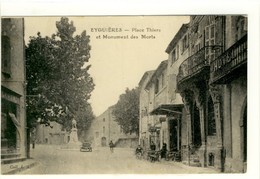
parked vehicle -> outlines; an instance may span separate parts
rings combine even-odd
[[[92,148],[90,143],[84,142],[81,147],[80,150],[82,152],[92,152]]]

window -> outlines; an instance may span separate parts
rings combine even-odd
[[[236,25],[237,31],[236,36],[236,40],[238,40],[242,38],[247,32],[247,25],[246,18],[241,16],[240,16],[237,21]]]
[[[182,51],[183,53],[188,47],[189,46],[188,39],[187,35],[185,35],[182,41],[182,46],[183,44],[182,48],[183,46]]]
[[[213,49],[209,48],[210,47],[215,45],[215,24],[213,24],[215,23],[211,24],[205,27],[205,47],[206,45],[205,54],[205,58],[210,60],[210,61],[214,59],[215,55],[214,57],[215,54]]]
[[[176,50],[175,48],[172,52],[172,65],[176,60]]]
[[[105,126],[103,126],[103,136],[105,133]]]
[[[178,52],[179,46],[175,46],[177,47],[172,51],[172,55],[171,60],[172,58],[171,63],[172,64],[178,60]]]
[[[199,50],[200,51],[201,48],[200,43],[196,45],[195,46],[195,52],[196,54]]]
[[[103,118],[103,122],[105,122],[105,118]]]
[[[10,76],[11,74],[11,49],[10,40],[8,36],[2,35],[2,39],[1,41],[2,45],[1,50],[2,66],[2,72],[6,75]]]
[[[161,76],[162,80],[161,78],[162,82],[162,89],[164,87],[165,83],[165,76],[163,72]]]

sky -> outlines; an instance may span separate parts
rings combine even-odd
[[[90,100],[94,113],[97,116],[103,113],[108,107],[117,103],[119,96],[125,92],[126,88],[130,88],[131,89],[137,87],[139,82],[146,71],[153,70],[157,68],[160,62],[167,59],[168,55],[165,51],[168,45],[183,23],[189,22],[189,16],[83,16],[79,17],[68,17],[70,21],[73,21],[76,31],[74,35],[79,34],[84,30],[90,35],[90,44],[92,48],[90,52],[91,57],[88,62],[92,65],[89,71],[94,80],[95,85],[96,85]],[[49,36],[56,32],[55,22],[60,20],[60,17],[25,17],[25,42],[28,43],[30,36],[36,36],[37,32],[41,32],[42,36]],[[107,39],[105,35],[115,37],[120,36],[124,36],[124,39]],[[131,38],[132,34],[135,38]]]

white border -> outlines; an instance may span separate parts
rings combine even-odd
[[[259,58],[259,43],[260,39],[259,34],[260,30],[259,25],[260,20],[259,16],[260,6],[258,0],[237,1],[225,0],[214,1],[210,3],[202,0],[197,1],[189,0],[176,1],[166,0],[154,1],[156,0],[112,0],[97,0],[93,2],[89,1],[72,0],[32,0],[28,1],[16,0],[1,0],[1,16],[60,16],[64,15],[68,16],[99,15],[179,15],[202,14],[247,14],[249,18],[249,41],[248,50],[249,54],[248,69],[248,130],[248,172],[245,174],[236,174],[202,175],[148,175],[136,175],[133,177],[147,177],[152,178],[156,177],[175,178],[189,177],[212,178],[217,178],[221,177],[228,178],[259,178],[259,118],[259,110],[260,108],[259,103],[260,99],[259,92]],[[110,178],[119,177],[128,178],[132,178],[132,175],[91,175],[87,177],[96,178],[103,177]],[[71,175],[63,176],[59,175],[54,177],[64,178],[71,177]],[[81,175],[76,177],[84,178],[87,176]],[[23,176],[28,178],[37,176]],[[9,176],[13,178],[17,176]]]

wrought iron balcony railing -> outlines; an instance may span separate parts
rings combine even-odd
[[[231,73],[238,69],[243,65],[247,63],[247,34],[243,37],[221,55],[213,61],[211,62],[210,67],[211,75],[210,73],[211,83],[222,83],[226,80],[224,79],[229,79],[232,74]]]
[[[205,51],[207,47],[201,48],[198,52],[193,55],[189,57],[180,65],[179,69],[179,73],[177,77],[177,80],[178,84],[187,79],[198,73],[200,70],[207,66],[208,68],[209,66],[209,60],[205,58]]]

